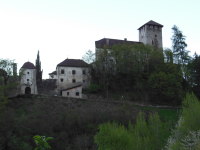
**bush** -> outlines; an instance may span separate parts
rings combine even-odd
[[[99,127],[100,131],[95,136],[95,144],[96,142],[99,147],[97,148],[100,150],[106,149],[110,150],[127,149],[161,149],[165,144],[165,143],[164,139],[169,136],[167,131],[169,127],[168,124],[166,124],[162,123],[157,112],[156,112],[150,116],[148,123],[146,121],[144,117],[143,113],[140,112],[135,126],[130,123],[132,122],[129,122],[129,127],[128,131],[123,125],[121,126],[114,122],[111,124],[110,122],[103,124],[102,123]]]
[[[199,136],[200,136],[200,103],[197,98],[194,94],[187,93],[185,98],[182,103],[182,116],[180,117],[175,129],[176,130],[172,130],[172,136],[169,137],[167,144],[168,145],[164,147],[167,149],[174,149],[172,150],[181,149],[185,149],[186,147],[190,149],[192,148],[193,149],[197,147],[200,140]],[[195,132],[199,131],[198,133]],[[191,136],[192,134],[192,138]]]
[[[90,84],[89,89],[90,92],[93,93],[97,93],[99,90],[100,89],[99,85],[95,84]]]

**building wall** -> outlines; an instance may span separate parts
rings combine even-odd
[[[76,81],[77,82],[81,82],[83,86],[83,88],[87,88],[89,84],[88,72],[88,68],[80,67],[70,67],[58,66],[57,69],[57,84],[58,92],[64,89],[66,89],[67,85],[67,84],[71,84],[74,78]],[[86,72],[86,75],[83,75],[83,70],[87,71]],[[76,73],[74,74],[72,74],[72,70],[75,70]],[[64,70],[64,74],[61,73],[62,68]],[[61,82],[61,79],[63,79],[63,82]],[[84,84],[83,81],[83,80],[85,80]]]
[[[27,69],[21,68],[23,69],[23,73],[24,73],[22,76],[20,83],[21,89],[21,93],[24,94],[25,94],[25,89],[26,87],[30,87],[31,89],[31,94],[38,94],[37,90],[36,79],[36,69]],[[29,81],[26,80],[29,79]]]
[[[144,44],[148,44],[152,45],[152,40],[155,44],[155,40],[159,41],[158,42],[158,46],[160,49],[163,45],[162,44],[162,27],[150,25],[144,25],[141,29],[140,27],[139,34],[139,42],[143,42]]]
[[[49,79],[57,79],[57,75],[51,74],[50,76],[49,74]]]
[[[71,97],[78,98],[82,98],[82,86],[81,86],[79,87],[78,87],[71,89],[63,91],[62,92],[62,96],[65,97]],[[79,96],[76,96],[76,92],[79,92]],[[66,94],[69,92],[69,95]]]

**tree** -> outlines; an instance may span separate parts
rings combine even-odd
[[[11,89],[17,88],[15,87],[19,85],[19,82],[20,78],[22,74],[21,72],[18,76],[16,73],[14,68],[13,70],[13,67],[16,67],[14,61],[15,60],[4,59],[0,59],[0,106],[2,109],[7,102],[8,102],[7,97],[8,99],[9,93],[13,90]]]
[[[171,39],[172,40],[172,44],[174,59],[179,66],[180,67],[182,68],[183,74],[186,79],[185,71],[186,73],[186,65],[191,58],[188,54],[190,51],[184,49],[188,46],[187,45],[185,42],[185,37],[182,33],[182,30],[181,32],[175,24],[172,28],[173,32],[173,35]]]
[[[95,60],[95,54],[90,50],[86,51],[86,54],[83,55],[82,58],[83,60],[89,64],[93,63]]]
[[[164,50],[165,60],[165,62],[169,63],[173,63],[173,53],[171,49],[167,48]]]
[[[187,66],[188,74],[188,81],[190,85],[192,88],[192,90],[199,99],[200,97],[199,91],[200,89],[200,57],[195,51],[194,56],[194,58],[189,62]]]
[[[148,80],[151,91],[151,101],[154,103],[161,103],[180,104],[182,94],[182,85],[181,87],[182,79],[183,79],[181,70],[179,69],[178,68],[176,64],[168,63],[164,63],[166,64],[161,64],[158,68],[157,66],[155,72],[150,75],[149,80]]]

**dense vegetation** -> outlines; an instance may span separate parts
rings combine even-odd
[[[96,51],[96,56],[98,56],[95,61],[91,65],[91,69],[90,67],[92,77],[91,86],[97,85],[100,87],[96,90],[93,90],[93,92],[100,93],[109,98],[114,96],[119,98],[123,95],[127,99],[134,101],[139,100],[143,102],[157,104],[173,105],[180,106],[182,100],[187,92],[194,92],[197,97],[200,98],[199,92],[200,86],[200,70],[199,72],[200,64],[200,57],[195,52],[194,57],[188,55],[190,51],[186,50],[187,45],[185,42],[185,37],[176,25],[172,29],[174,33],[172,37],[172,50],[168,48],[163,49],[151,45],[137,44],[132,45],[128,42],[124,42],[124,44],[120,44],[109,47],[108,45],[104,45],[104,47],[99,47]],[[94,55],[88,50],[86,62],[87,60],[91,61]]]
[[[128,128],[129,124],[129,120],[133,124],[135,124],[141,108],[136,108],[133,103],[129,102],[120,103],[114,102],[104,102],[94,101],[82,99],[72,99],[57,97],[41,97],[24,97],[12,98],[10,102],[6,104],[6,111],[1,115],[0,124],[0,149],[5,150],[11,149],[14,150],[21,150],[34,149],[36,146],[33,139],[34,135],[39,135],[49,137],[53,137],[54,139],[48,142],[52,149],[56,149],[65,150],[70,149],[77,150],[96,149],[98,148],[96,143],[94,143],[94,138],[97,132],[99,132],[98,126],[101,124],[114,121]],[[169,111],[173,113],[168,115],[162,111],[156,110],[142,110],[144,119],[148,120],[150,116],[149,115],[155,111],[159,113],[162,119],[161,120],[167,124],[167,118],[174,121],[165,126],[165,132],[163,136],[166,140],[170,134],[169,130],[178,119],[177,115],[176,110],[172,110],[166,109],[165,112]],[[172,117],[176,116],[177,118],[172,119]]]

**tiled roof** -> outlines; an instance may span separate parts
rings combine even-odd
[[[145,25],[156,25],[162,27],[164,26],[154,21],[150,20],[150,21],[146,23],[139,28],[138,29],[138,30]]]
[[[89,65],[85,62],[83,60],[77,59],[65,59],[65,60],[57,65],[58,66],[74,67],[88,67]]]
[[[20,68],[32,69],[36,69],[36,68],[33,63],[29,62],[28,62],[24,63],[24,65]]]
[[[137,43],[141,43],[143,42],[129,41],[125,40],[127,39],[123,40],[113,39],[106,38],[104,38],[98,41],[95,41],[95,47],[98,48],[103,48],[104,46],[105,45],[106,45],[110,48],[115,45],[119,44],[128,43],[133,44]]]
[[[53,71],[52,73],[49,73],[49,75],[54,74],[52,75],[57,75],[57,71]]]
[[[65,89],[61,90],[62,91],[70,90],[70,89],[82,86],[82,83],[80,82],[76,82],[78,83],[73,83],[67,84]]]

